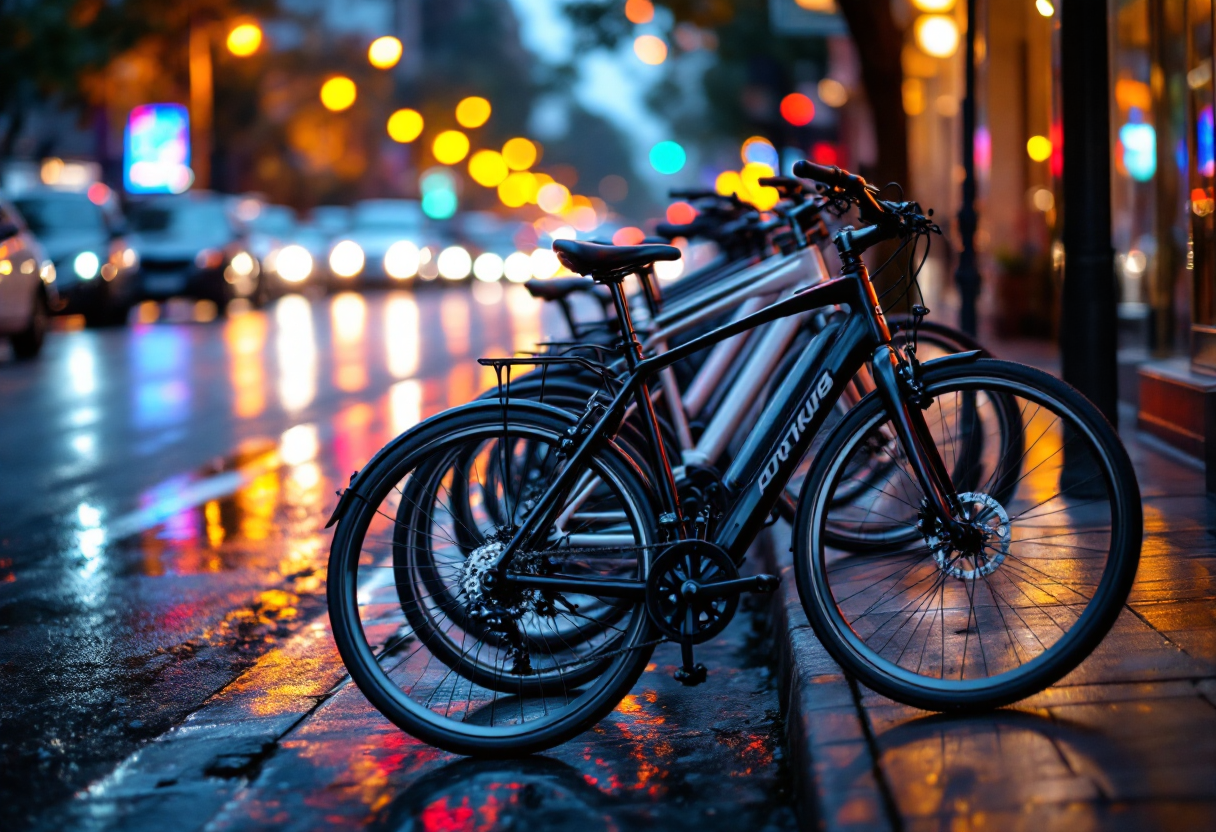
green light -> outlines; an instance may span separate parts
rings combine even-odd
[[[458,203],[456,195],[453,191],[445,189],[435,189],[424,195],[421,202],[423,213],[429,218],[438,220],[451,218],[456,212]]]
[[[686,154],[684,148],[679,144],[673,141],[664,141],[655,145],[650,151],[649,158],[651,164],[655,170],[662,174],[668,175],[676,173],[682,169],[686,162]]]

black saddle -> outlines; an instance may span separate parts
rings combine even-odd
[[[600,282],[615,282],[657,261],[671,261],[680,259],[682,253],[677,247],[659,244],[648,244],[633,246],[616,246],[562,239],[553,241],[553,248],[563,265],[575,273],[589,275]]]
[[[594,281],[581,277],[567,277],[563,278],[533,279],[526,282],[525,286],[533,296],[543,300],[552,301],[560,301],[574,293],[594,290],[596,285]]]

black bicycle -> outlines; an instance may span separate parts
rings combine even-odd
[[[815,453],[792,524],[797,587],[811,624],[835,659],[868,686],[899,701],[936,711],[990,708],[1020,699],[1057,681],[1088,655],[1114,622],[1130,590],[1139,557],[1142,521],[1136,475],[1113,429],[1090,403],[1068,385],[1038,370],[968,352],[924,362],[893,340],[861,254],[882,240],[923,238],[937,230],[915,203],[880,202],[862,179],[835,168],[799,163],[795,173],[822,183],[828,197],[856,205],[864,227],[840,229],[834,239],[842,274],[654,357],[642,355],[621,285],[624,276],[680,253],[664,245],[615,247],[561,240],[553,245],[566,266],[609,287],[621,329],[625,378],[605,380],[611,397],[592,396],[581,414],[506,395],[451,409],[419,424],[381,450],[345,489],[330,524],[338,522],[329,565],[329,607],[337,645],[354,681],[377,708],[408,733],[456,753],[499,756],[533,753],[571,738],[605,716],[637,681],[657,643],[672,641],[683,649],[679,680],[691,685],[706,679],[694,649],[728,625],[742,592],[771,591],[779,584],[774,576],[740,577],[739,566],[844,390],[867,367],[874,389],[837,421]],[[719,493],[690,516],[682,504],[651,399],[650,384],[660,370],[717,342],[782,317],[824,307],[848,310],[811,340],[769,393],[760,419],[723,478]],[[641,432],[617,436],[632,405],[641,416]],[[497,359],[500,369],[536,359]]]

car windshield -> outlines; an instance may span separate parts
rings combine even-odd
[[[231,226],[223,206],[219,203],[183,201],[177,202],[159,202],[143,205],[131,215],[131,224],[134,231],[141,232],[180,234],[204,234],[210,236],[230,234]]]
[[[99,208],[82,195],[78,199],[66,196],[46,197],[35,197],[16,200],[16,206],[25,219],[31,231],[37,236],[47,237],[67,233],[104,233],[105,226],[102,214]]]
[[[282,236],[290,235],[295,230],[294,213],[290,209],[283,206],[264,206],[257,217],[250,223],[250,227],[254,230],[264,234]]]

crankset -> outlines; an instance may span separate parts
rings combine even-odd
[[[673,543],[651,565],[646,588],[647,611],[654,625],[666,636],[682,646],[682,666],[675,674],[676,680],[691,686],[706,681],[706,667],[694,661],[693,645],[706,642],[723,631],[737,611],[739,594],[743,592],[771,592],[779,586],[780,578],[764,574],[741,579],[733,561],[721,547],[703,540],[686,540]]]

